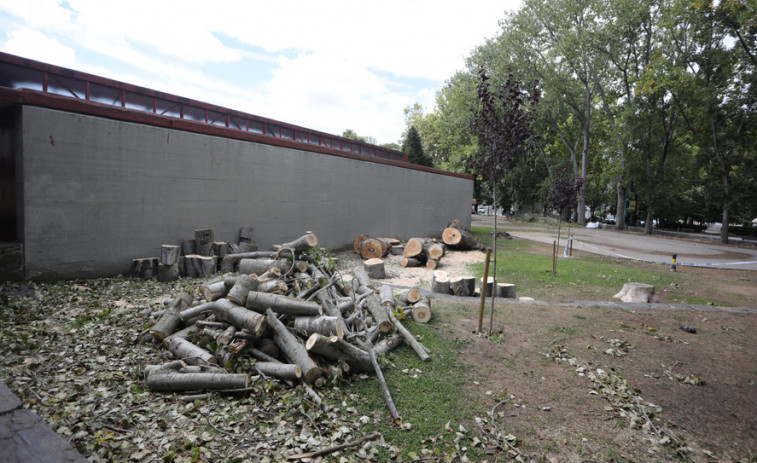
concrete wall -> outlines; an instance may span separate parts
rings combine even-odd
[[[24,105],[22,116],[23,140],[23,236],[27,278],[64,278],[112,275],[128,272],[132,258],[158,256],[161,244],[176,244],[193,237],[193,229],[213,228],[216,240],[236,242],[240,226],[253,226],[255,238],[261,249],[295,238],[311,229],[318,237],[322,246],[336,248],[349,246],[358,233],[406,239],[413,236],[438,236],[448,220],[457,217],[469,224],[473,183],[468,179],[322,154],[33,107]]]

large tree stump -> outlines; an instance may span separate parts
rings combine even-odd
[[[247,331],[257,338],[262,337],[267,327],[266,317],[256,312],[235,304],[227,299],[219,299],[213,303],[213,312],[218,320],[225,321]]]
[[[181,247],[174,245],[167,245],[165,244],[161,246],[161,252],[160,263],[167,265],[172,265],[177,264],[181,253]]]
[[[242,389],[247,388],[249,381],[248,375],[244,374],[215,373],[211,372],[186,373],[163,371],[148,374],[147,381],[147,386],[151,391],[172,392],[191,391],[214,390],[225,390]]]
[[[322,315],[322,308],[318,303],[285,296],[276,294],[270,294],[257,291],[252,291],[247,296],[246,307],[251,310],[263,313],[269,308],[276,313],[281,314],[304,316],[318,316]]]
[[[413,305],[413,309],[412,313],[413,319],[417,322],[424,323],[428,323],[432,316],[431,309],[430,305],[431,305],[430,301],[427,297],[423,296],[418,302]]]
[[[277,317],[274,312],[269,309],[265,312],[269,324],[276,334],[274,341],[279,348],[289,360],[292,363],[299,365],[302,369],[305,381],[311,384],[322,375],[322,370],[313,362],[304,346],[298,340],[284,325]]]
[[[188,255],[184,257],[186,275],[191,278],[202,278],[213,275],[215,273],[216,261],[212,256],[204,256],[197,254],[192,255]]]
[[[658,301],[655,295],[655,286],[636,282],[629,283],[625,283],[621,291],[612,297],[618,299],[624,302],[633,302],[650,303]]]
[[[496,297],[505,298],[516,298],[515,284],[507,283],[497,283],[496,288],[497,288]]]
[[[179,276],[179,263],[169,264],[171,265],[160,263],[158,266],[158,281],[165,282],[173,281],[178,280]]]
[[[194,235],[196,246],[196,254],[203,256],[210,256],[212,253],[212,246],[214,239],[214,234],[212,229],[198,229],[194,231]]]
[[[148,258],[141,258],[132,260],[131,274],[133,277],[145,279],[151,279],[156,275],[158,270],[159,258],[152,257]]]
[[[371,279],[383,279],[386,277],[385,272],[385,268],[384,261],[379,258],[370,258],[364,262],[364,267],[367,274]]]
[[[472,296],[468,285],[464,277],[458,276],[450,278],[450,289],[452,294],[458,297],[467,297]]]

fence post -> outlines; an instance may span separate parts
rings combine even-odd
[[[676,264],[677,254],[675,253],[672,254],[671,266],[671,270],[672,272],[676,272]]]

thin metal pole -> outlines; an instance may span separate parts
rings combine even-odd
[[[556,273],[556,258],[557,242],[555,241],[553,241],[553,264],[552,269],[553,277]]]
[[[478,333],[480,333],[482,329],[482,325],[486,295],[486,285],[488,281],[488,277],[489,265],[491,253],[491,248],[487,248],[486,252],[486,256],[485,269],[481,284],[481,292],[479,313],[478,320]]]

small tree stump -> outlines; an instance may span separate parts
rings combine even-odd
[[[170,264],[166,264],[160,263],[158,266],[158,280],[162,282],[166,282],[178,280],[179,276],[179,267],[178,263]],[[177,258],[178,261],[178,255]]]
[[[468,286],[464,278],[459,276],[450,278],[450,287],[452,294],[458,297],[468,297],[472,295]]]
[[[516,298],[515,284],[505,283],[497,283],[496,287],[497,289],[496,296],[502,298]]]
[[[214,234],[212,229],[198,229],[194,231],[194,235],[196,246],[196,254],[203,256],[210,256],[212,252],[212,246],[214,239]]]
[[[131,274],[133,277],[145,279],[150,279],[157,275],[159,258],[150,257],[152,258],[145,258],[135,259],[132,261]]]
[[[181,253],[181,247],[174,245],[165,245],[165,244],[161,246],[161,252],[160,263],[166,265],[172,265],[177,264]]]
[[[448,276],[444,275],[434,275],[431,284],[431,291],[436,293],[445,294],[451,294],[450,284],[450,280]]]
[[[379,258],[372,258],[364,261],[364,267],[369,277],[373,279],[381,279],[385,278],[385,265],[383,260]]]
[[[488,277],[485,286],[483,283],[483,276],[480,280],[479,278],[479,283],[481,288],[481,292],[484,293],[485,291],[485,296],[489,298],[492,294],[492,290],[494,285],[494,278],[492,277]]]
[[[658,301],[655,295],[655,286],[636,282],[629,283],[625,283],[621,291],[612,297],[618,299],[624,302],[634,302],[649,303]]]

